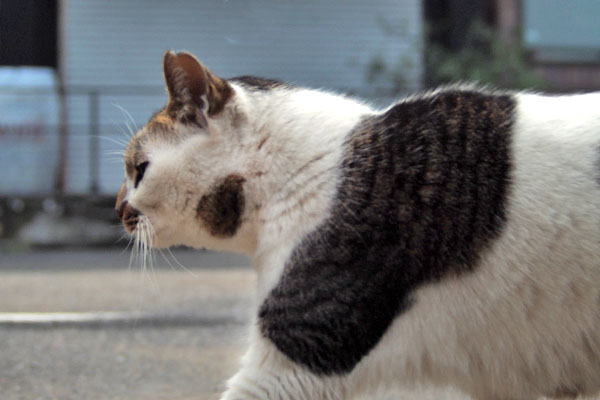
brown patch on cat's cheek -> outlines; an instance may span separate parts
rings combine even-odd
[[[219,183],[207,194],[202,197],[199,201],[197,209],[197,216],[201,222],[209,231],[213,235],[219,237],[229,237],[234,236],[242,222],[242,216],[245,206],[245,198],[243,188],[243,184],[246,180],[242,176],[235,174],[231,174],[226,177]]]

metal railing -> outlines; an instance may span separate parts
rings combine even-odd
[[[83,85],[60,88],[0,87],[0,105],[5,104],[4,111],[0,110],[0,153],[19,151],[24,158],[35,157],[41,141],[48,159],[54,159],[51,173],[46,169],[32,172],[21,178],[38,180],[50,177],[53,181],[52,193],[48,193],[48,185],[40,187],[37,194],[54,194],[61,195],[73,192],[96,195],[102,191],[101,174],[103,160],[101,152],[101,138],[122,142],[123,138],[111,133],[118,119],[125,120],[126,125],[141,125],[166,98],[164,88],[160,86],[134,86],[128,85],[94,86]],[[11,184],[11,179],[0,180],[0,195],[37,192],[32,186],[25,184],[20,187]],[[8,157],[0,157],[0,167],[9,174],[21,174]],[[118,115],[123,110],[135,108],[137,117]],[[45,114],[46,120],[40,120],[35,111],[36,106],[40,108],[40,113]],[[83,180],[78,170],[87,170],[88,177]],[[29,130],[37,133],[28,137],[24,134]],[[115,177],[115,182],[121,183],[122,175]],[[81,180],[87,181],[86,188],[82,187]],[[81,143],[85,141],[87,146],[82,148]],[[23,113],[22,118],[15,114]],[[75,176],[75,184],[71,182]],[[36,140],[29,140],[36,136]]]
[[[17,137],[19,128],[6,123],[7,116],[2,105],[13,100],[12,109],[19,113],[18,101],[27,104],[38,98],[42,105],[44,96],[54,100],[54,115],[46,121],[31,121],[42,126],[42,138],[46,145],[44,150],[52,165],[45,168],[41,166],[38,172],[31,172],[23,179],[37,179],[47,183],[34,194],[43,195],[86,194],[94,195],[113,192],[123,180],[122,165],[117,168],[112,168],[103,157],[103,139],[121,144],[120,150],[124,150],[125,142],[129,139],[119,135],[118,120],[128,126],[127,130],[134,130],[145,123],[152,113],[164,105],[166,99],[165,88],[160,86],[110,85],[79,85],[53,88],[11,87],[4,86],[0,87],[0,168],[11,174],[19,174],[19,171],[11,170],[12,164],[2,159],[3,152],[10,151],[10,142]],[[30,194],[37,191],[29,185],[23,190],[0,174],[0,195],[22,194],[23,191]],[[15,147],[27,158],[27,144]],[[372,100],[384,99],[383,96],[366,96]],[[33,142],[30,147],[33,153],[35,147]],[[341,92],[353,93],[352,89]],[[52,180],[52,185],[47,184],[48,179]],[[28,126],[20,126],[26,130]],[[39,177],[31,176],[37,173]]]

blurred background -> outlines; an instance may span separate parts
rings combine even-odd
[[[121,155],[130,134],[143,125],[166,101],[162,78],[162,54],[168,49],[192,51],[218,76],[256,75],[346,93],[383,107],[399,97],[448,82],[475,81],[496,87],[557,92],[600,90],[600,3],[596,0],[313,0],[298,1],[188,0],[0,0],[0,399],[61,398],[212,398],[222,387],[221,380],[234,371],[241,350],[252,297],[253,278],[247,258],[181,249],[153,258],[152,272],[140,273],[125,248],[127,244],[113,210],[114,197],[124,177]],[[463,398],[458,394],[446,391],[431,398]],[[395,394],[396,398],[427,398],[420,394]]]
[[[128,137],[165,103],[161,60],[165,49],[190,50],[222,78],[248,74],[276,78],[302,85],[348,93],[384,106],[400,96],[447,82],[470,80],[505,88],[532,88],[556,92],[600,89],[600,2],[593,0],[411,0],[269,1],[123,0],[116,2],[95,0],[1,0],[0,9],[0,171],[0,237],[38,244],[68,242],[113,243],[115,230],[99,225],[82,231],[68,225],[90,220],[115,222],[109,206],[123,179],[123,168],[120,156]],[[60,234],[55,228],[52,237],[41,235],[48,225],[58,223],[56,216],[78,218],[72,221],[62,219]]]

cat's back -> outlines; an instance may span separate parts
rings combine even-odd
[[[587,243],[600,256],[600,93],[563,96],[548,96],[526,93],[515,94],[516,104],[511,144],[512,171],[511,179],[513,190],[509,205],[518,224],[520,216],[523,224],[536,222],[553,226],[570,226],[569,235],[564,235],[562,242],[565,246],[578,247],[569,238]],[[592,265],[600,270],[600,257]]]
[[[419,152],[423,153],[413,164],[425,165],[424,177],[433,175],[430,166],[449,171],[451,177],[469,175],[473,169],[485,169],[483,182],[474,182],[478,186],[482,183],[491,187],[500,188],[507,198],[501,200],[503,209],[509,209],[513,201],[535,201],[535,194],[545,198],[547,204],[554,196],[559,203],[553,206],[564,209],[585,202],[595,209],[579,209],[575,212],[597,214],[600,186],[600,92],[570,95],[548,95],[529,92],[498,92],[468,86],[446,88],[405,100],[393,106],[356,134],[351,143],[374,141],[380,143],[380,152],[390,152],[390,142],[408,142],[408,150],[394,155],[398,159],[410,157]],[[469,188],[462,181],[461,192]],[[499,199],[483,198],[484,203]],[[478,180],[476,172],[471,178]],[[368,139],[360,139],[361,134]]]
[[[593,176],[600,176],[600,92],[586,94],[563,96],[549,96],[527,93],[520,93],[515,95],[517,106],[515,112],[514,143],[513,148],[515,152],[529,151],[530,159],[540,162],[542,158],[546,158],[545,165],[552,162],[556,165],[563,164],[561,169],[584,168],[580,172]]]
[[[484,104],[480,112],[464,117],[473,122],[474,115],[496,116],[480,119],[470,130],[465,122],[456,131],[456,135],[466,137],[483,132],[497,136],[495,144],[489,141],[477,149],[477,155],[490,163],[478,161],[479,173],[471,174],[471,166],[464,163],[451,175],[480,178],[474,186],[461,184],[456,193],[467,193],[472,190],[479,205],[472,208],[476,214],[456,208],[446,216],[457,220],[463,215],[480,215],[472,220],[479,220],[490,203],[496,205],[494,222],[487,225],[479,232],[496,233],[487,237],[486,245],[476,249],[477,259],[470,273],[424,286],[416,292],[413,313],[396,320],[392,336],[402,349],[392,357],[409,354],[418,366],[426,353],[430,364],[456,366],[457,379],[465,389],[484,398],[518,398],[542,394],[593,394],[600,389],[600,264],[600,106],[600,93],[566,96],[548,96],[530,93],[488,93],[476,91],[468,95],[478,104]],[[446,92],[430,97],[430,105],[441,102],[464,102],[465,92]],[[505,164],[501,175],[490,174],[496,164]],[[499,187],[503,188],[503,197],[485,196]],[[486,130],[490,122],[507,127],[500,130]],[[444,376],[448,371],[436,372],[434,366],[432,375]],[[404,112],[411,103],[399,107],[395,112]],[[467,138],[463,151],[468,155],[469,142]],[[375,357],[389,362],[389,358],[382,354]],[[429,121],[439,113],[432,109]]]
[[[371,370],[381,371],[380,381],[396,382],[403,373],[410,381],[418,376],[445,383],[450,380],[479,398],[513,398],[556,393],[595,393],[600,387],[600,195],[600,93],[576,96],[547,96],[528,93],[487,91],[474,87],[452,87],[405,99],[382,112],[365,116],[346,136],[339,166],[339,178],[327,218],[295,247],[285,265],[282,277],[261,306],[259,314],[261,332],[291,359],[322,375],[350,373],[358,386],[372,381]]]
[[[464,264],[465,255],[472,254],[469,270],[485,269],[485,257],[500,247],[509,256],[511,265],[523,265],[523,270],[541,273],[557,273],[549,279],[582,272],[600,288],[600,92],[574,95],[548,95],[526,92],[496,92],[473,87],[450,87],[404,101],[393,106],[349,142],[364,150],[362,134],[381,144],[378,151],[403,167],[392,172],[382,171],[383,162],[375,162],[377,173],[389,176],[398,194],[412,193],[411,209],[419,211],[409,219],[400,221],[399,228],[405,230],[411,221],[433,220],[424,238],[440,237],[426,254],[435,255],[446,242],[449,251],[444,250],[441,265]],[[447,256],[453,252],[464,257],[451,260]],[[454,235],[458,235],[457,240],[448,240]],[[420,240],[420,246],[428,240]]]

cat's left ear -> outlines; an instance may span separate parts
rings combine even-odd
[[[233,89],[225,80],[220,78],[215,75],[199,62],[197,58],[188,52],[183,52],[175,53],[171,51],[167,51],[163,59],[164,75],[169,97],[169,104],[176,104],[182,106],[192,105],[211,117],[220,113],[223,109],[226,103],[233,94]]]

